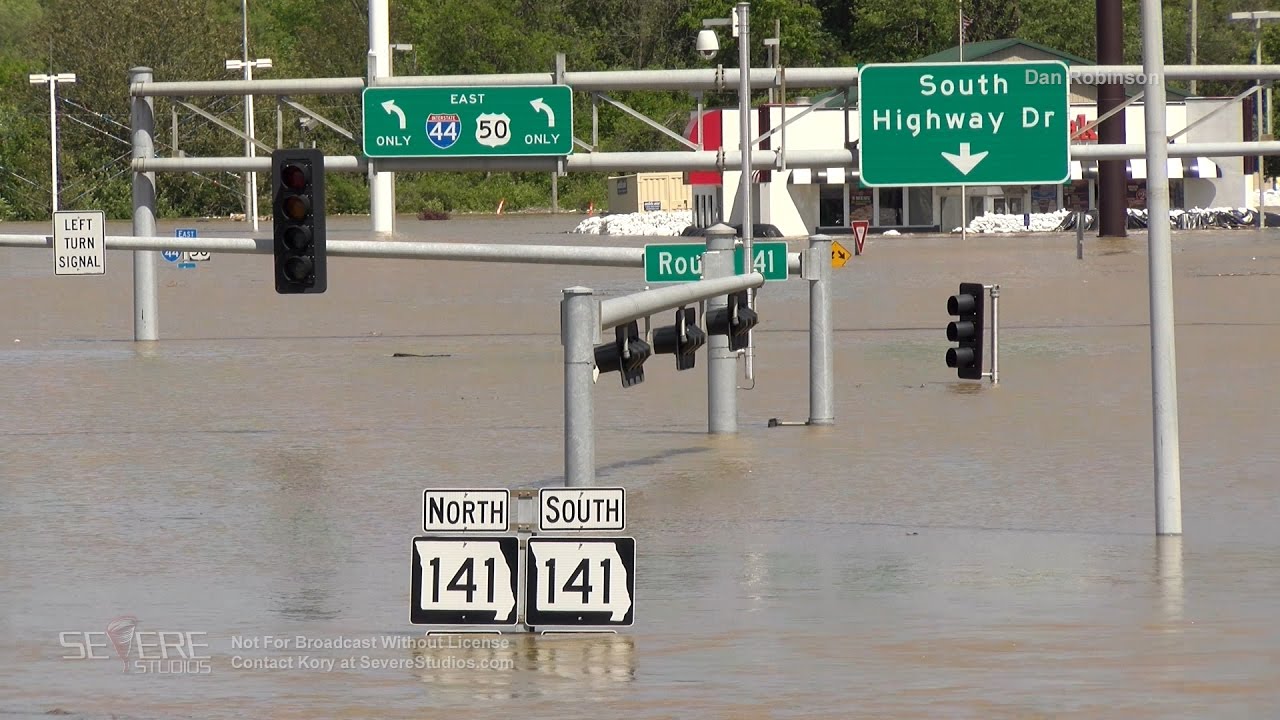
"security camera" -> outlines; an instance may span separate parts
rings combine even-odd
[[[699,32],[696,42],[696,50],[705,59],[713,59],[720,49],[717,34],[712,30],[708,29],[704,29]]]

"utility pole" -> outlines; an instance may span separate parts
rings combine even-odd
[[[29,80],[30,84],[48,84],[50,96],[50,128],[51,154],[52,212],[56,213],[59,209],[58,172],[58,146],[56,114],[56,87],[58,83],[76,83],[76,75],[68,72],[58,74],[29,74]]]
[[[1099,162],[1099,237],[1125,237],[1127,233],[1126,160],[1103,160]],[[1098,64],[1103,65],[1123,65],[1123,9],[1121,0],[1096,0]],[[1097,112],[1100,117],[1123,104],[1125,97],[1125,86],[1119,82],[1097,85]],[[1099,144],[1125,144],[1125,115],[1124,110],[1098,124]],[[1151,103],[1152,97],[1145,100]]]

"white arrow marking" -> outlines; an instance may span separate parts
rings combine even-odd
[[[398,116],[400,130],[406,129],[406,118],[404,112],[396,105],[394,100],[387,100],[381,104],[382,108],[389,114],[394,113]]]
[[[970,155],[970,143],[961,143],[959,155],[943,152],[940,154],[963,174],[968,175],[989,153],[986,151]]]
[[[530,103],[535,111],[545,112],[548,117],[548,128],[555,128],[555,114],[551,107],[546,104],[541,97],[531,101]]]

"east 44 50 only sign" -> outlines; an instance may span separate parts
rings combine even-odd
[[[572,91],[567,85],[538,86],[458,87],[374,87],[363,90],[363,143],[365,156],[389,158],[399,157],[564,156],[572,153]]]
[[[1058,184],[1069,176],[1068,69],[1062,62],[1016,62],[866,65],[859,71],[860,179],[865,186],[987,185],[1008,184]]]

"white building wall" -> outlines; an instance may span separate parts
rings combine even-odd
[[[823,170],[814,168],[810,184],[796,183],[795,170],[773,171],[771,182],[759,186],[755,212],[756,221],[774,224],[787,236],[804,236],[813,232],[818,223]],[[1241,158],[1212,158],[1222,169],[1224,177],[1216,180],[1184,179],[1185,207],[1245,206],[1250,186],[1241,171]],[[845,147],[846,129],[843,107],[813,110],[786,128],[785,147],[792,150],[839,149]],[[1177,143],[1241,140],[1241,104],[1237,103],[1177,139]],[[1170,135],[1188,126],[1188,122],[1201,118],[1230,100],[1221,98],[1200,98],[1167,106],[1167,128]],[[939,187],[934,189],[934,223],[946,230],[959,224],[958,188]],[[738,202],[739,172],[727,170],[723,173],[724,197],[730,224],[742,223],[742,214]],[[1145,141],[1144,109],[1140,101],[1124,109],[1127,142],[1140,143]],[[721,109],[723,146],[728,150],[739,150],[737,108]],[[1019,192],[1015,187],[970,187],[965,191],[969,196],[1006,197]],[[1087,123],[1097,118],[1096,105],[1089,103],[1071,105],[1070,120],[1083,115]],[[857,110],[850,109],[847,135],[851,143],[859,138],[859,118]],[[783,108],[774,105],[771,109],[771,127],[778,128],[783,122]],[[784,115],[794,119],[806,106],[789,106]],[[783,146],[782,130],[771,136],[773,150]],[[757,110],[752,109],[752,137],[759,135]],[[1025,206],[1029,208],[1030,190],[1027,186]]]
[[[1256,189],[1252,188],[1251,179],[1243,175],[1243,159],[1239,157],[1214,157],[1209,157],[1222,168],[1223,178],[1214,181],[1189,179],[1186,183],[1185,203],[1188,208],[1231,207],[1246,206],[1250,197],[1256,197]],[[1184,137],[1193,142],[1204,142],[1230,140],[1243,140],[1243,106],[1237,102],[1191,129]],[[1227,103],[1230,99],[1216,98],[1195,98],[1187,100],[1186,113],[1188,123],[1193,123],[1207,116]]]

